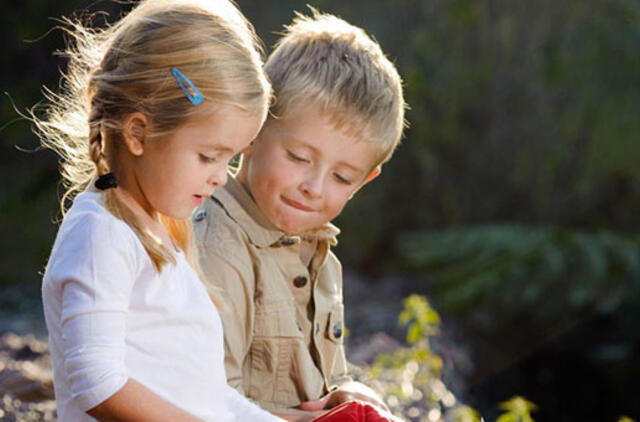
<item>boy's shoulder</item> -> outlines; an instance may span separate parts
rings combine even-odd
[[[245,248],[250,244],[260,248],[270,246],[282,236],[282,232],[272,228],[267,224],[266,220],[251,197],[234,177],[229,177],[228,183],[224,186],[217,189],[211,197],[206,199],[200,207],[194,212],[192,220],[197,243],[199,247],[209,246],[223,247],[228,253],[240,248]]]

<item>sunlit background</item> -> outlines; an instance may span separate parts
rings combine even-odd
[[[640,235],[640,2],[633,0],[331,0],[307,2],[323,11],[334,13],[372,33],[404,78],[410,126],[400,147],[379,178],[355,196],[335,223],[343,229],[336,252],[344,265],[347,339],[353,361],[372,364],[374,352],[403,362],[399,377],[380,384],[392,401],[407,402],[406,419],[442,421],[453,402],[473,407],[489,422],[502,413],[498,403],[519,395],[536,404],[535,421],[616,421],[623,415],[640,418]],[[55,89],[65,59],[52,54],[65,44],[55,18],[85,9],[110,12],[93,18],[98,25],[113,21],[131,6],[111,1],[29,0],[0,3],[2,39],[0,126],[0,332],[31,333],[45,340],[39,293],[41,275],[60,219],[57,158],[49,151],[37,151],[38,141],[18,113],[40,102],[42,85]],[[305,13],[307,1],[238,0],[240,8],[254,24],[268,52],[283,25],[291,21],[294,9]],[[442,358],[442,364],[390,354],[395,346],[407,347],[407,330],[417,326],[428,329],[413,332],[413,347],[428,347],[428,358]],[[413,292],[427,298],[441,320],[419,320],[432,309],[417,299],[405,306],[402,301]],[[441,394],[427,406],[421,394]]]

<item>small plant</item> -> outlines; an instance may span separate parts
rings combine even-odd
[[[503,414],[495,421],[498,422],[534,422],[530,414],[536,410],[537,410],[537,406],[533,403],[520,396],[516,396],[507,401],[500,403],[499,408],[507,412]]]
[[[443,359],[432,352],[429,341],[431,337],[438,334],[441,320],[439,315],[424,296],[413,294],[404,300],[404,308],[399,317],[399,323],[407,327],[406,341],[409,347],[402,347],[391,353],[378,355],[373,365],[357,376],[358,379],[366,382],[381,392],[385,401],[395,415],[413,422],[485,422],[478,411],[460,402],[441,380]],[[531,415],[537,410],[537,405],[521,396],[516,396],[499,404],[499,408],[504,411],[494,422],[535,422]],[[635,422],[630,418],[622,415],[617,422]]]
[[[468,406],[461,406],[457,408],[452,412],[452,422],[481,422],[483,420],[478,412],[474,409]]]
[[[439,333],[440,317],[425,297],[418,295],[412,295],[404,300],[404,308],[399,317],[399,323],[407,327],[406,340],[409,346],[404,348],[400,348],[392,353],[378,355],[373,365],[365,375],[377,389],[383,392],[384,399],[396,415],[414,421],[442,422],[446,421],[467,422],[480,422],[481,419],[476,411],[466,406],[461,405],[455,396],[441,380],[442,360],[439,356],[433,353],[428,339]]]

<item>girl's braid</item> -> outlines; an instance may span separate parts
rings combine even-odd
[[[92,100],[91,110],[89,117],[89,156],[96,166],[98,177],[111,172],[105,156],[102,133],[103,127],[102,121],[103,117],[102,107]]]

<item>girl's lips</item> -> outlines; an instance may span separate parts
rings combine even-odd
[[[283,202],[290,206],[303,211],[310,212],[314,211],[314,209],[307,206],[294,200],[289,199],[283,196],[281,198]]]
[[[199,195],[193,195],[193,200],[196,205],[200,205],[202,202],[204,198],[203,196]]]

